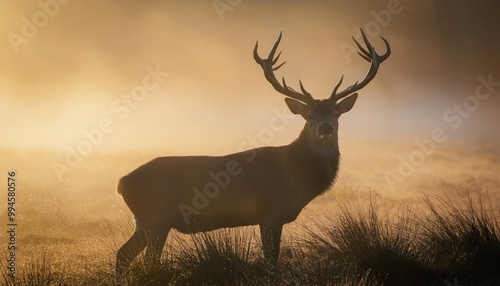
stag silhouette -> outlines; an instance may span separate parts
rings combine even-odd
[[[354,38],[360,56],[371,64],[366,77],[341,91],[342,77],[327,100],[315,100],[300,82],[300,93],[289,87],[283,78],[281,84],[273,73],[285,63],[275,66],[281,54],[274,56],[281,40],[281,33],[265,60],[258,55],[258,41],[254,49],[254,58],[261,67],[268,82],[280,93],[286,96],[285,101],[291,112],[302,116],[307,121],[298,138],[288,145],[277,147],[263,147],[224,156],[207,156],[159,157],[143,165],[120,179],[117,189],[134,215],[136,222],[136,230],[130,238],[117,252],[117,273],[122,273],[139,253],[147,247],[146,258],[154,263],[158,261],[169,231],[175,229],[183,233],[192,233],[228,227],[259,225],[264,256],[271,264],[276,264],[279,256],[280,242],[283,225],[295,220],[303,208],[313,199],[327,190],[334,184],[339,168],[340,155],[338,143],[338,120],[340,115],[351,110],[358,96],[356,92],[368,84],[375,76],[381,63],[389,57],[391,51],[389,43],[383,38],[387,51],[382,55],[378,55],[362,29],[361,32],[365,48]]]

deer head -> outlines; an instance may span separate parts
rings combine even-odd
[[[308,134],[307,139],[314,145],[315,150],[322,151],[334,150],[338,151],[338,119],[340,115],[351,110],[358,97],[356,92],[368,84],[375,76],[381,63],[388,58],[391,52],[390,46],[386,39],[382,38],[386,46],[387,51],[382,55],[377,54],[374,47],[370,43],[364,31],[361,28],[361,34],[366,47],[364,47],[353,37],[354,41],[359,49],[358,53],[362,58],[371,63],[370,67],[366,76],[361,82],[356,82],[352,85],[341,91],[339,89],[343,80],[343,75],[335,87],[330,97],[324,100],[320,100],[314,99],[310,93],[306,91],[301,81],[299,81],[301,92],[296,91],[287,85],[283,77],[281,83],[277,80],[274,72],[284,65],[286,61],[276,66],[276,64],[279,59],[281,52],[275,57],[276,50],[281,40],[282,35],[281,33],[272,48],[267,58],[263,60],[258,54],[258,41],[254,49],[254,58],[258,64],[262,67],[266,79],[273,86],[275,90],[286,96],[285,101],[292,113],[301,115],[306,120],[306,124],[303,133]]]

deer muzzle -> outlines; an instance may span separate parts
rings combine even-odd
[[[320,123],[317,128],[317,134],[319,138],[323,140],[330,139],[334,134],[334,125],[331,123],[326,121]]]

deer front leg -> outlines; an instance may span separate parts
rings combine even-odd
[[[162,251],[170,228],[162,229],[164,228],[157,228],[159,229],[149,230],[147,238],[147,248],[145,257],[148,263],[152,266],[159,265]]]
[[[138,228],[131,237],[119,250],[117,254],[116,261],[116,274],[119,278],[124,275],[125,271],[129,266],[133,260],[146,246],[146,235],[144,231]]]
[[[276,265],[278,261],[280,250],[280,244],[282,229],[283,224],[260,224],[260,229],[262,245],[263,249],[264,257],[271,265]]]

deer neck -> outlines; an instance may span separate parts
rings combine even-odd
[[[298,139],[297,139],[289,145],[290,155],[290,159],[295,168],[299,169],[302,176],[308,182],[310,191],[313,196],[317,196],[330,188],[333,184],[336,178],[338,172],[340,161],[340,154],[338,144],[337,137],[328,142],[319,142],[312,137],[307,128],[304,128],[301,133]]]

